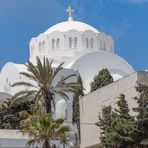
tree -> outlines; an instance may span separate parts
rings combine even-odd
[[[61,133],[63,134],[60,134],[60,139],[59,137],[60,141],[60,146],[62,143],[63,147],[64,148],[66,148],[66,144],[67,146],[71,144],[69,144],[70,139],[69,135],[65,133]]]
[[[21,128],[20,124],[21,120],[25,119],[24,118],[20,116],[20,112],[24,111],[29,112],[30,112],[31,108],[31,106],[35,103],[33,102],[23,102],[20,104],[16,104],[18,105],[11,106],[11,101],[13,100],[9,99],[5,101],[4,101],[1,107],[0,108],[0,129],[19,129]]]
[[[79,101],[80,97],[84,96],[83,90],[84,88],[83,87],[82,80],[79,74],[78,78],[77,83],[79,86],[80,87],[77,87],[74,93],[73,102],[73,112],[72,119],[72,123],[77,125],[79,136],[79,141],[80,139],[80,110]]]
[[[64,68],[62,67],[64,63],[61,63],[57,68],[53,69],[52,66],[52,60],[51,62],[46,58],[43,59],[43,63],[37,56],[37,65],[35,65],[29,61],[25,66],[27,67],[28,72],[21,72],[20,74],[26,77],[30,80],[30,82],[26,82],[24,81],[18,82],[12,85],[13,87],[16,86],[21,86],[30,87],[30,90],[24,90],[19,92],[14,95],[13,103],[11,104],[24,100],[28,99],[29,100],[33,99],[36,103],[42,103],[43,106],[46,112],[48,113],[52,111],[52,103],[54,107],[55,105],[55,95],[58,95],[66,99],[69,99],[66,93],[67,92],[73,92],[77,86],[77,84],[75,83],[69,82],[65,82],[68,80],[72,77],[73,77],[77,76],[73,74],[66,77],[64,77],[55,85],[53,85],[53,82],[58,73]]]
[[[103,87],[113,82],[113,77],[112,77],[107,69],[103,69],[97,74],[99,75],[96,75],[91,83],[91,92]]]
[[[61,136],[64,136],[71,130],[69,126],[64,125],[64,119],[61,118],[54,120],[51,114],[52,113],[47,113],[43,112],[43,111],[39,106],[35,106],[32,110],[31,114],[25,113],[23,113],[23,116],[25,116],[28,118],[21,122],[22,127],[22,131],[25,135],[25,133],[29,134],[30,138],[31,138],[27,143],[28,146],[36,144],[34,143],[41,144],[43,143],[42,148],[50,148],[52,147],[52,143],[51,141],[55,140],[59,140],[63,142],[63,140]],[[64,140],[65,144],[66,144],[66,139],[65,142]]]
[[[115,112],[122,118],[130,119],[131,117],[129,114],[130,109],[129,109],[127,101],[125,100],[125,96],[126,95],[122,94],[117,98],[119,99],[116,104],[117,104],[118,108],[115,108]]]
[[[133,108],[133,110],[137,113],[136,120],[137,129],[135,137],[135,142],[139,147],[144,148],[148,147],[148,86],[142,85],[143,84],[138,84],[138,87],[137,85],[136,89],[139,94],[138,96],[134,98],[136,101],[138,105],[137,107]]]
[[[111,131],[110,130],[111,125],[110,127],[111,123],[111,108],[112,110],[111,106],[105,106],[102,110],[102,117],[100,113],[99,115],[99,121],[95,124],[100,127],[101,131],[101,135],[100,138],[102,147],[103,146],[107,145],[106,144],[105,140],[106,138],[106,134]]]
[[[134,119],[131,115],[130,117],[128,105],[125,99],[125,95],[121,94],[118,99],[119,99],[117,102],[117,108],[113,109],[116,110],[111,113],[110,107],[106,107],[107,112],[102,112],[105,113],[105,116],[99,117],[99,120],[98,125],[103,131],[101,137],[101,143],[102,147],[112,148],[116,147],[120,148],[124,148],[126,147],[128,148],[133,147],[134,143],[134,136],[135,128]]]

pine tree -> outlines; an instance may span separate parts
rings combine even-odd
[[[101,145],[104,146],[106,145],[105,138],[106,140],[106,134],[110,131],[111,117],[111,106],[105,106],[102,110],[102,115],[103,116],[99,115],[99,121],[95,124],[100,127],[101,131],[101,137],[100,135]]]
[[[81,83],[83,83],[81,78],[79,74],[78,78],[77,83],[79,86],[80,87],[77,87],[74,93],[73,102],[73,111],[72,120],[73,124],[76,124],[78,129],[79,135],[79,141],[80,139],[80,112],[79,101],[80,97],[84,96],[83,89],[83,84]]]
[[[127,101],[125,99],[125,95],[124,94],[120,94],[119,98],[118,96],[119,101],[118,99],[117,104],[118,108],[115,108],[115,112],[119,114],[118,115],[122,118],[127,118],[127,119],[132,117],[129,115],[129,110],[130,112]]]
[[[137,145],[138,146],[142,148],[148,147],[148,86],[142,85],[143,84],[138,84],[138,87],[137,85],[136,89],[139,94],[138,96],[134,98],[136,101],[138,105],[137,107],[133,108],[133,109],[137,114],[136,118],[137,120],[136,119],[137,131],[135,137],[135,141]]]
[[[117,102],[117,108],[113,109],[116,111],[111,112],[111,110],[108,110],[108,114],[106,111],[106,116],[102,115],[102,119],[100,116],[99,119],[98,125],[102,130],[103,131],[101,134],[101,145],[102,147],[111,148],[126,148],[133,147],[134,141],[133,136],[134,138],[134,133],[135,129],[134,120],[132,116],[130,116],[129,111],[128,105],[123,94],[121,94],[118,99],[119,99]],[[104,113],[104,110],[101,111]]]
[[[97,74],[99,75],[96,75],[91,83],[91,92],[103,87],[113,82],[113,77],[112,77],[107,69],[103,69]]]
[[[135,130],[134,119],[129,113],[130,110],[129,109],[128,104],[125,98],[125,96],[126,95],[122,94],[118,97],[117,106],[118,107],[114,109],[115,111],[113,112],[114,116],[112,121],[111,126],[113,130],[114,136],[111,137],[114,138],[117,143],[118,147],[122,148],[129,147],[133,147],[134,141],[134,132]]]

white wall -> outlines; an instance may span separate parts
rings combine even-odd
[[[138,95],[138,94],[135,89],[136,84],[137,86],[137,81],[141,79],[138,77],[141,77],[139,73],[134,73],[132,74],[127,76],[109,85],[95,91],[94,92],[87,95],[80,99],[80,112],[81,132],[81,147],[84,148],[85,148],[92,145],[98,144],[100,142],[99,139],[101,130],[94,124],[99,121],[98,120],[99,112],[101,112],[102,108],[107,105],[112,105],[110,106],[114,107],[117,100],[117,98],[121,93],[125,94],[130,108],[137,105],[133,98],[131,97],[134,97]],[[146,74],[145,73],[141,82],[147,82],[148,85],[148,78],[146,78]],[[130,113],[133,114],[133,112],[131,109]]]

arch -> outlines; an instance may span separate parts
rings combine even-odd
[[[58,102],[57,100],[56,107],[56,118],[66,118],[66,111],[67,105],[66,100],[62,99],[61,98]]]
[[[57,38],[56,43],[56,48],[59,48],[60,46],[60,40],[61,39]]]
[[[45,50],[45,41],[43,41],[42,44],[42,50]]]
[[[55,49],[55,39],[52,39],[52,49]]]
[[[34,55],[34,45],[32,45],[31,48],[31,54]]]
[[[88,50],[89,46],[89,40],[90,39],[86,38],[86,47]]]
[[[92,50],[94,46],[93,40],[91,37],[90,44]]]
[[[103,50],[106,50],[106,42],[104,40],[103,45]]]
[[[40,46],[42,46],[40,41],[39,43],[39,52],[41,52],[42,47]]]
[[[102,40],[100,40],[100,49],[102,49]]]
[[[77,47],[78,38],[76,36],[74,39],[74,48],[78,48]]]
[[[69,48],[70,48],[74,47],[72,45],[73,41],[71,37],[69,37]]]

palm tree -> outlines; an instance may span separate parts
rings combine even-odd
[[[69,145],[68,141],[69,143],[70,139],[70,138],[68,134],[66,133],[61,133],[59,139],[60,137],[60,146],[62,143],[63,147],[64,148],[66,148],[66,145]]]
[[[22,130],[22,131],[25,135],[25,133],[29,134],[30,138],[31,138],[27,143],[27,145],[34,145],[35,143],[39,144],[43,143],[42,148],[50,148],[53,146],[51,142],[53,140],[59,140],[62,138],[59,136],[64,135],[66,135],[67,132],[71,131],[70,127],[65,125],[63,125],[64,121],[65,120],[61,118],[54,120],[51,114],[52,113],[46,113],[42,111],[42,109],[37,106],[33,108],[31,114],[25,113],[21,113],[26,115],[24,116],[28,116],[29,117],[21,122]]]
[[[28,87],[31,89],[29,90],[24,90],[19,92],[14,95],[14,98],[12,104],[17,102],[18,104],[18,101],[22,101],[25,99],[35,99],[33,100],[37,103],[42,103],[46,113],[48,113],[52,111],[51,107],[53,103],[54,108],[55,106],[55,95],[58,95],[66,99],[66,100],[69,99],[66,93],[67,92],[74,92],[76,87],[78,87],[79,86],[75,83],[69,82],[64,82],[66,81],[70,78],[76,76],[75,74],[70,75],[66,77],[62,77],[60,81],[55,85],[53,85],[53,81],[57,75],[63,68],[64,67],[62,67],[64,63],[59,64],[59,65],[57,68],[53,69],[52,66],[52,60],[51,62],[46,58],[43,59],[43,63],[37,56],[37,64],[36,66],[32,63],[30,61],[26,64],[25,65],[27,68],[28,72],[21,72],[20,74],[26,77],[30,80],[30,82],[26,82],[24,81],[18,82],[12,85],[13,87],[16,86],[23,86]]]

